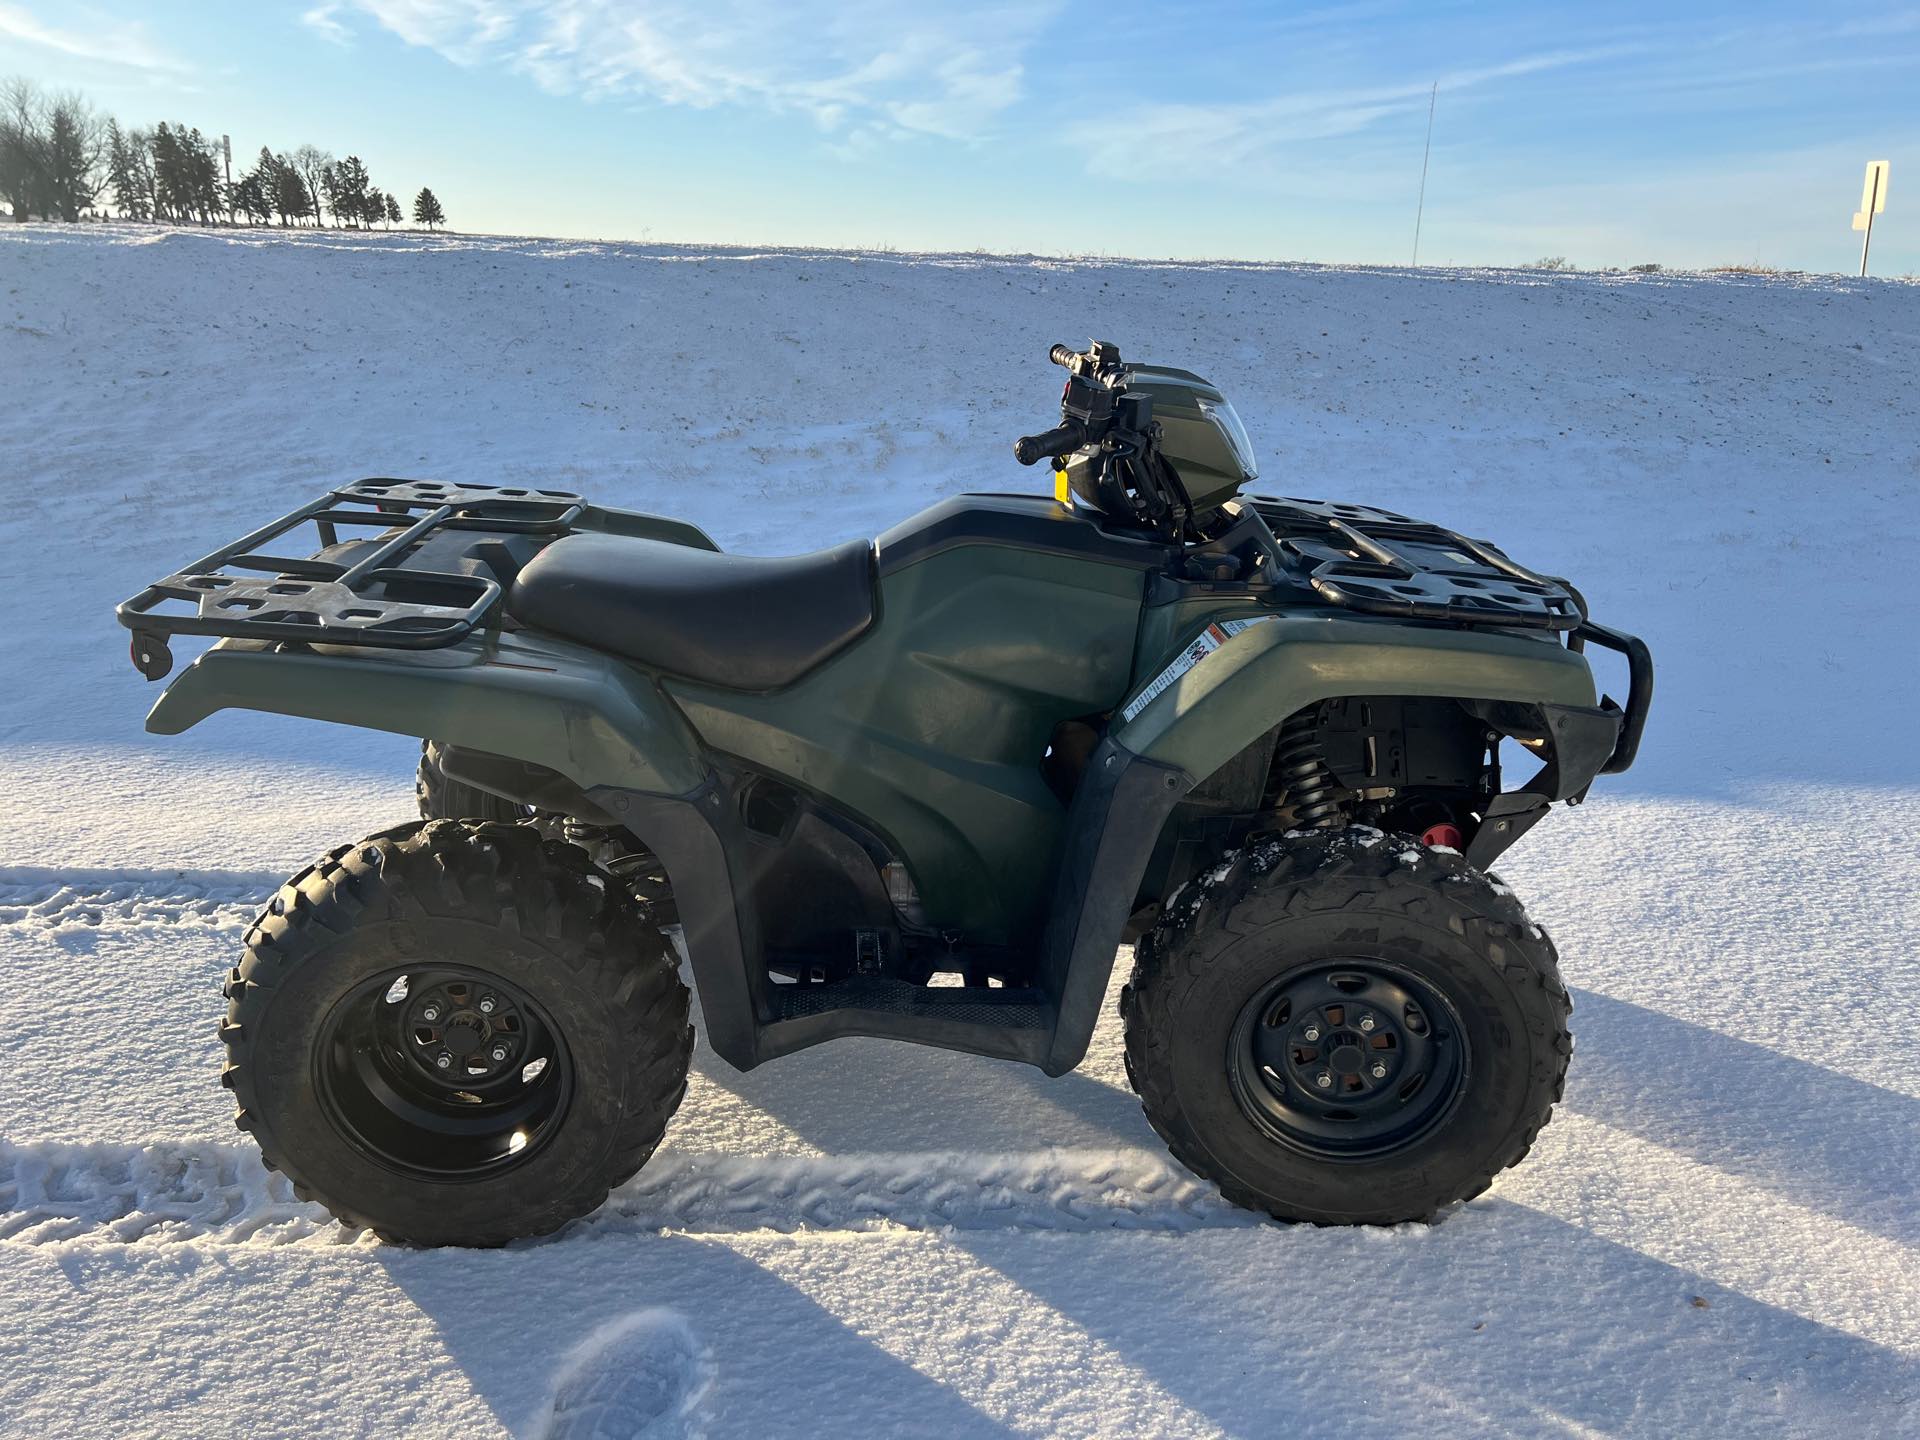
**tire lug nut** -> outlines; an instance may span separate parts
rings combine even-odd
[[[497,1007],[497,1001],[492,995],[482,996],[478,1003],[478,1010],[483,1014],[492,1014]]]
[[[436,1067],[444,1070],[451,1068],[453,1057],[448,1051],[442,1051],[437,1056],[435,1060]]]
[[[1333,1081],[1332,1075],[1325,1070],[1316,1075],[1315,1082],[1318,1087],[1324,1089],[1331,1088]]]
[[[1358,1028],[1364,1032],[1370,1032],[1374,1030],[1376,1026],[1375,1018],[1369,1015],[1361,1018],[1358,1023]]]
[[[490,1053],[493,1060],[497,1062],[503,1061],[507,1058],[508,1050],[504,1044],[493,1046]]]
[[[1320,1029],[1316,1026],[1310,1025],[1303,1031],[1303,1038],[1308,1042],[1317,1041],[1320,1037]]]
[[[428,1004],[422,1011],[422,1017],[425,1021],[432,1022],[439,1019],[441,1012],[439,1004]]]
[[[1371,1073],[1374,1078],[1379,1079],[1384,1078],[1387,1073],[1387,1068],[1384,1062],[1375,1062],[1371,1068]]]

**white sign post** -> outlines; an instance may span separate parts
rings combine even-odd
[[[1867,276],[1868,257],[1874,215],[1885,211],[1889,165],[1886,160],[1868,162],[1865,175],[1861,209],[1853,216],[1852,229],[1864,231],[1860,270],[1861,277]]]

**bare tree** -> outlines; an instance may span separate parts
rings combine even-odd
[[[38,87],[26,77],[14,76],[0,82],[0,198],[5,200],[15,221],[30,220],[37,208],[44,212],[48,166],[43,130],[45,102]]]
[[[106,182],[104,122],[80,96],[68,92],[47,97],[29,78],[16,77],[0,83],[0,191],[18,221],[37,216],[75,221],[92,205]]]
[[[307,193],[312,199],[312,216],[316,225],[322,224],[320,200],[322,192],[322,177],[335,161],[331,153],[309,144],[302,144],[293,150],[289,158],[292,165],[303,180]]]
[[[136,186],[144,188],[145,196],[142,214],[137,218],[157,220],[161,218],[159,211],[159,189],[158,176],[154,161],[154,133],[151,129],[137,128],[126,132]]]

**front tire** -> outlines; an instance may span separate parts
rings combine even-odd
[[[404,1244],[485,1246],[547,1232],[591,1211],[650,1157],[684,1094],[692,1044],[688,996],[669,947],[621,886],[591,864],[584,852],[521,825],[441,821],[404,825],[339,849],[284,884],[247,934],[245,958],[228,976],[224,1082],[237,1099],[236,1124],[258,1140],[266,1165],[286,1172],[300,1197],[321,1202],[343,1221]]]
[[[1327,1224],[1386,1224],[1430,1218],[1442,1206],[1477,1195],[1524,1156],[1561,1094],[1571,1044],[1568,1001],[1552,944],[1511,894],[1458,857],[1371,829],[1257,839],[1176,901],[1141,944],[1122,1001],[1128,1075],[1153,1126],[1184,1165],[1218,1184],[1229,1201],[1284,1219]]]

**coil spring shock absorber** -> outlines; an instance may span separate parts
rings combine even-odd
[[[1296,713],[1283,724],[1276,747],[1274,768],[1279,784],[1279,804],[1292,808],[1299,828],[1335,828],[1345,823],[1344,808],[1337,797],[1339,788],[1328,766],[1318,739],[1319,706],[1313,706]]]
[[[594,826],[568,816],[562,827],[562,835],[568,841],[586,850],[596,865],[624,885],[632,896],[651,910],[656,921],[662,924],[678,923],[677,909],[664,867],[655,855],[635,844],[620,828]]]

